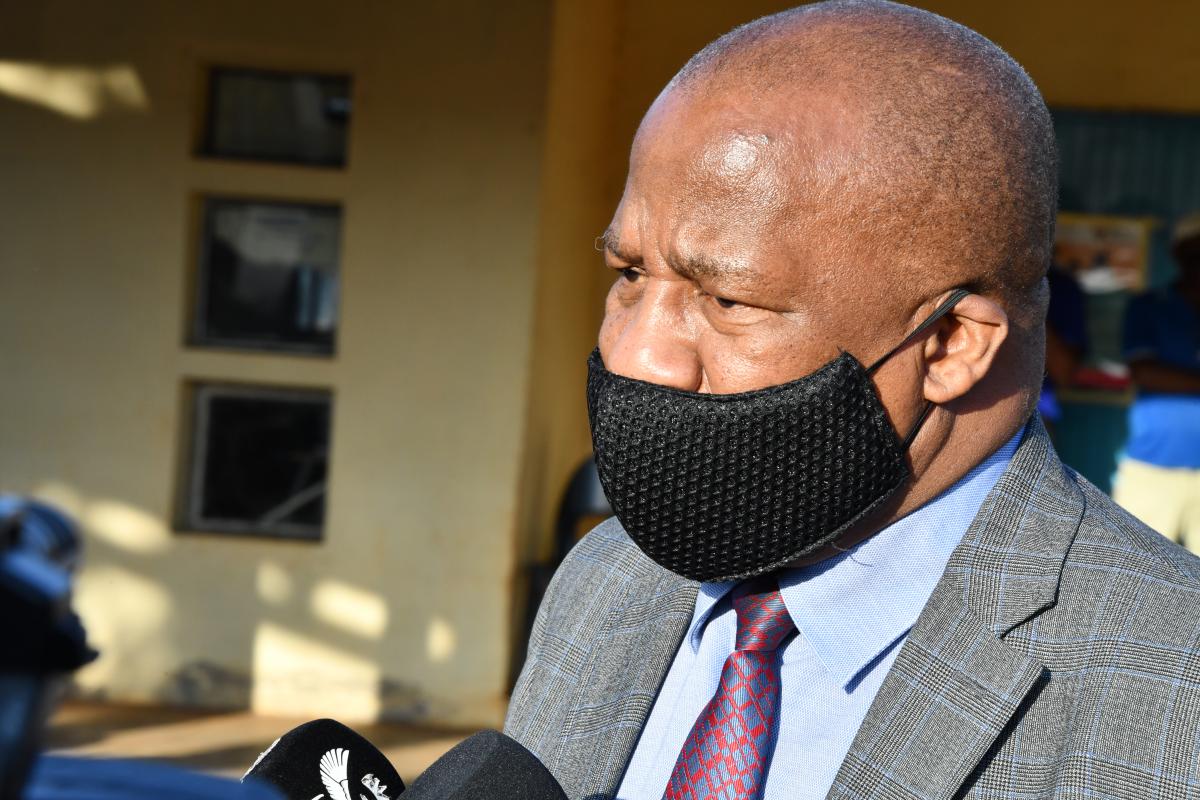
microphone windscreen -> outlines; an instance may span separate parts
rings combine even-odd
[[[262,781],[273,787],[288,800],[311,800],[322,795],[329,800],[394,800],[405,790],[401,778],[387,759],[375,746],[353,730],[331,719],[319,719],[301,725],[284,734],[262,754],[242,779]]]
[[[489,730],[476,733],[446,753],[417,778],[402,800],[567,800],[564,791],[550,772],[531,752],[509,737]]]

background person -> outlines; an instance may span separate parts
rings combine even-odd
[[[1129,302],[1124,322],[1124,354],[1138,393],[1129,411],[1129,439],[1114,481],[1114,500],[1167,538],[1182,542],[1194,552],[1200,551],[1200,211],[1179,220],[1172,233],[1172,251],[1180,271],[1177,280],[1169,286],[1147,292]]]
[[[1086,297],[1072,274],[1054,262],[1047,275],[1050,295],[1046,327],[1046,373],[1037,409],[1052,436],[1063,414],[1059,393],[1071,386],[1075,374],[1088,348],[1088,335],[1086,323]]]

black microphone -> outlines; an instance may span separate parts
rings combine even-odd
[[[395,800],[404,790],[404,783],[387,758],[371,743],[353,730],[331,719],[318,719],[301,725],[284,734],[260,756],[243,777],[243,782],[257,780],[273,786],[286,800],[315,800],[318,796],[331,800]]]
[[[39,746],[45,721],[53,710],[55,696],[69,674],[98,655],[87,644],[84,628],[72,608],[72,580],[80,549],[80,536],[75,522],[49,505],[17,496],[0,494],[0,642],[0,734],[0,800],[21,797],[24,785]]]
[[[567,800],[564,791],[548,769],[528,750],[510,737],[495,731],[485,730],[471,736],[450,750],[420,775],[403,795],[403,800]]]

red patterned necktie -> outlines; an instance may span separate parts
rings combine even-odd
[[[732,599],[737,619],[736,646],[724,665],[716,694],[700,714],[683,746],[663,796],[664,800],[753,800],[759,796],[763,786],[771,736],[779,704],[780,680],[776,651],[783,640],[796,628],[786,609],[774,578],[756,580],[736,587]]]

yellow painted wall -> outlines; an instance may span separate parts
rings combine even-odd
[[[0,86],[10,66],[81,70],[96,91],[83,97],[57,91],[58,112],[0,91],[0,376],[0,490],[35,491],[76,511],[87,524],[89,554],[78,603],[105,657],[80,677],[84,689],[122,699],[254,704],[259,710],[352,718],[405,715],[466,724],[495,724],[523,608],[523,567],[547,554],[554,511],[570,472],[589,450],[583,394],[584,358],[593,345],[609,278],[592,246],[619,198],[631,136],[648,103],[691,53],[730,27],[789,4],[764,0],[541,0],[410,3],[220,0],[201,3],[46,1],[10,4],[0,29]],[[200,351],[182,347],[192,202],[203,191],[344,202],[343,292],[339,355],[331,360]],[[211,379],[333,388],[335,404],[327,539],[319,545],[173,534],[170,530],[184,382]],[[928,0],[925,6],[976,27],[1025,63],[1053,105],[1200,111],[1199,4],[1191,2]],[[355,103],[347,171],[213,163],[189,157],[201,65],[214,62],[354,73]]]
[[[540,507],[523,517],[525,536],[545,544],[545,533],[573,466],[588,453],[586,410],[582,399],[583,359],[595,343],[597,321],[609,283],[591,243],[608,223],[621,193],[630,143],[640,119],[658,92],[695,51],[735,26],[797,4],[779,0],[557,0],[558,14],[579,17],[587,7],[588,23],[567,33],[575,59],[556,63],[555,82],[581,84],[559,105],[552,103],[544,174],[563,176],[557,183],[544,182],[543,208],[572,209],[570,223],[542,233],[541,286],[545,292],[538,313],[554,324],[554,336],[535,342],[534,377],[541,393],[563,403],[555,413],[533,415],[528,461],[540,469],[530,472],[541,481]],[[1030,73],[1052,106],[1104,109],[1200,112],[1200,2],[1191,0],[959,0],[919,0],[915,4],[975,28],[1009,51]],[[554,126],[554,116],[587,121],[588,165],[584,172],[572,163],[577,151],[555,152],[555,137],[575,131]],[[572,78],[561,78],[556,72],[569,64],[581,72]]]
[[[540,222],[532,355],[519,502],[520,558],[524,567],[549,559],[557,505],[572,472],[592,450],[584,410],[585,357],[594,346],[603,308],[597,299],[607,286],[606,270],[600,269],[593,244],[611,216],[613,198],[619,194],[625,173],[614,160],[611,111],[614,106],[618,20],[612,0],[568,0],[555,6],[546,110],[544,164],[541,175]],[[514,607],[514,676],[523,659],[525,608]],[[529,588],[521,571],[514,589],[522,601]]]
[[[385,714],[472,725],[497,724],[503,708],[509,651],[518,482],[533,314],[539,185],[550,1],[425,3],[206,0],[202,2],[47,0],[6,5],[0,37],[0,200],[0,490],[32,491],[77,513],[86,525],[88,551],[76,601],[103,657],[78,678],[84,691],[119,699],[254,705],[260,711],[360,719]],[[183,347],[191,202],[204,191],[343,202],[342,317],[336,358],[326,359],[196,350]],[[194,378],[327,387],[335,393],[326,541],[316,545],[171,532],[183,386]],[[190,157],[201,67],[213,63],[352,72],[355,84],[349,167],[343,171],[211,162]],[[12,92],[13,68],[59,76],[23,99]]]

